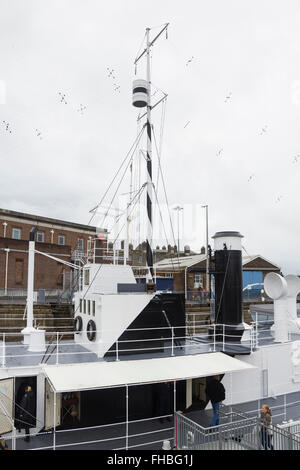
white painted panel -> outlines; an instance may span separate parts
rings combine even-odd
[[[54,394],[52,390],[48,381],[49,380],[46,380],[45,387],[45,429],[52,429],[54,426]],[[61,394],[57,392],[56,397],[56,426],[60,426],[61,414]]]
[[[192,405],[192,379],[190,379],[186,381],[186,408],[187,408]]]
[[[14,395],[14,382],[13,378],[6,379],[0,380],[0,434],[4,434],[12,431],[13,425],[12,423]]]

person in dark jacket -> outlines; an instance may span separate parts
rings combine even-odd
[[[25,428],[25,441],[30,441],[30,427],[35,426],[35,398],[34,394],[30,385],[25,386],[25,392],[20,402],[20,411],[19,415],[20,419],[20,424],[18,425],[22,428]]]
[[[212,378],[207,384],[206,388],[206,392],[207,398],[211,401],[213,409],[213,417],[210,426],[215,426],[219,425],[219,412],[220,404],[225,398],[225,389],[223,385],[220,381],[220,376],[218,375]]]

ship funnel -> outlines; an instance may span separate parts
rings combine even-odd
[[[243,321],[242,294],[242,248],[241,241],[243,237],[239,232],[228,231],[218,232],[212,237],[214,240],[214,255],[215,267],[214,271],[215,283],[215,323],[218,325],[225,325],[226,342],[235,341],[240,340],[244,332],[245,328]]]

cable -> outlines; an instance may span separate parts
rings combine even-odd
[[[122,168],[128,157],[131,153],[132,150],[135,146],[137,141],[138,144],[145,128],[145,125],[144,125],[127,154],[125,158],[123,160],[120,167],[119,168],[109,186],[105,192],[102,198],[98,204],[89,212],[91,212],[95,211],[102,203],[107,194],[115,180]],[[91,222],[95,215],[95,212],[91,217],[88,223],[89,226]]]

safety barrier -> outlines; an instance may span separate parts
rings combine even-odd
[[[227,413],[220,412],[220,421],[225,421],[217,426],[205,428],[179,412],[175,412],[174,441],[177,449],[182,450],[300,450],[300,436],[280,427],[279,425],[271,425],[267,427],[261,424],[259,418],[255,417],[250,418],[246,415],[242,413],[234,411]]]

